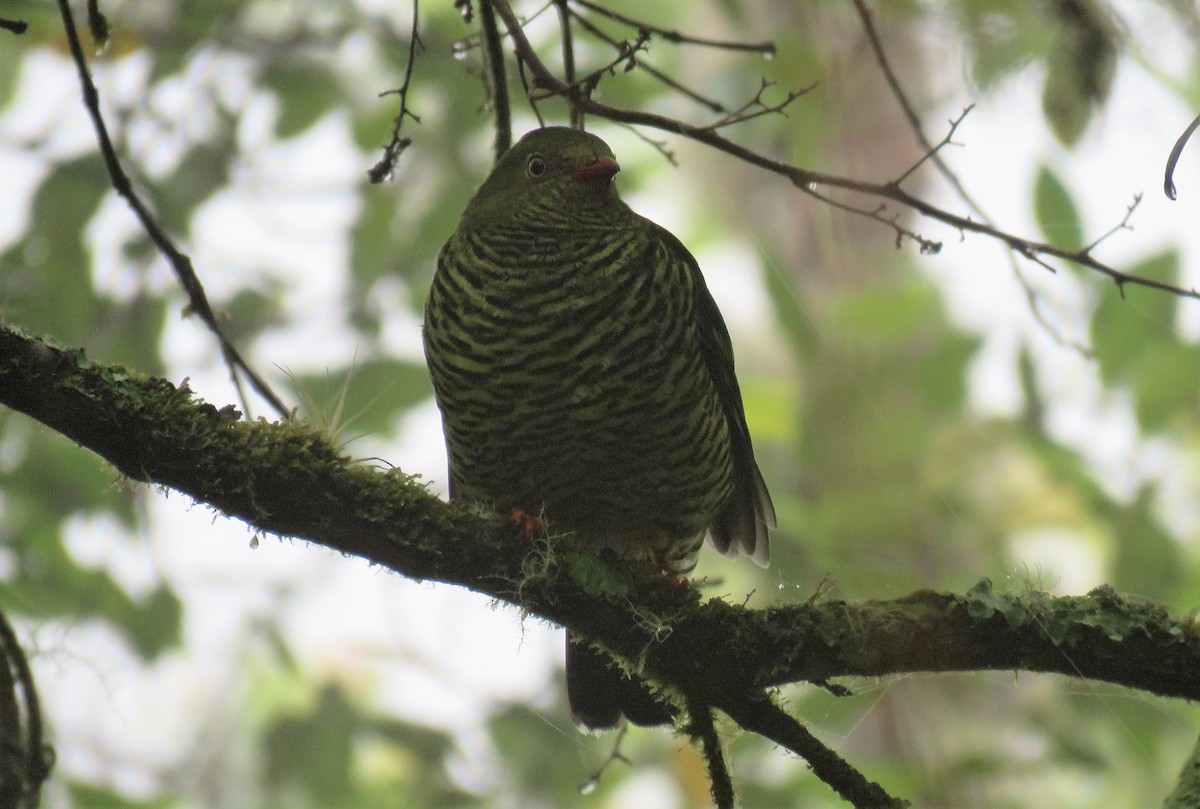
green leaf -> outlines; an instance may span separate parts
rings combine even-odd
[[[232,162],[236,155],[231,128],[232,120],[228,113],[221,111],[219,115],[222,121],[219,133],[211,139],[194,145],[186,152],[169,177],[155,185],[153,195],[158,223],[167,233],[177,238],[189,231],[192,217],[197,208],[217,192],[228,185]]]
[[[22,63],[19,54],[19,49],[11,47],[0,47],[0,110],[4,109],[11,101],[21,73],[20,67]]]
[[[273,792],[282,797],[288,794],[290,788],[299,788],[317,806],[346,806],[351,795],[353,780],[352,773],[354,734],[360,722],[358,712],[346,699],[340,688],[329,684],[321,691],[316,704],[308,714],[282,717],[265,731],[262,747],[266,756],[265,777]]]
[[[71,780],[67,782],[71,800],[69,805],[77,809],[112,809],[117,806],[126,809],[171,809],[179,804],[171,798],[137,799],[101,786],[83,783]]]
[[[148,661],[179,644],[182,612],[176,594],[161,587],[146,601],[137,602],[104,571],[82,568],[67,554],[57,533],[32,534],[24,531],[21,545],[11,545],[20,573],[10,584],[0,583],[0,596],[5,602],[20,605],[22,615],[41,618],[67,618],[75,620],[101,617],[127,639],[141,658]]]
[[[837,327],[862,347],[892,349],[898,344],[913,338],[941,320],[942,301],[938,293],[927,281],[912,277],[866,286],[858,286],[846,289],[832,305],[830,315]]]
[[[1117,552],[1112,564],[1114,586],[1119,590],[1170,603],[1177,596],[1176,589],[1185,578],[1186,560],[1181,553],[1181,547],[1165,529],[1156,514],[1156,489],[1144,486],[1131,504],[1122,507],[1113,520],[1113,534]]]
[[[775,271],[769,271],[763,274],[767,290],[773,305],[776,320],[789,338],[794,350],[801,355],[805,355],[816,346],[818,338],[805,306],[803,298],[804,292],[789,282],[784,273]],[[781,266],[782,259],[768,257],[767,266]]]
[[[275,63],[268,66],[263,72],[262,83],[276,92],[280,105],[280,113],[275,126],[275,135],[284,139],[293,137],[305,131],[330,111],[340,100],[342,92],[334,76],[329,70],[312,65],[284,64]]]
[[[396,271],[398,248],[394,234],[399,199],[392,189],[384,187],[367,189],[363,197],[363,209],[352,230],[351,257],[350,265],[355,281],[365,289],[370,287],[376,280]]]
[[[1081,94],[1075,65],[1062,56],[1051,56],[1047,61],[1047,70],[1042,97],[1043,114],[1056,138],[1066,146],[1074,145],[1085,130],[1091,114],[1091,100]]]
[[[924,396],[926,405],[932,412],[954,413],[965,403],[967,391],[967,371],[969,365],[981,346],[981,338],[959,333],[948,333],[941,336],[923,362],[916,367],[915,381],[918,389]]]
[[[1123,386],[1133,394],[1139,422],[1145,431],[1158,431],[1177,423],[1192,425],[1200,402],[1200,348],[1182,340],[1174,325],[1179,299],[1155,289],[1126,286],[1123,294],[1110,287],[1092,317],[1092,346],[1100,366],[1100,376],[1106,384]],[[1177,283],[1181,268],[1177,253],[1169,251],[1147,259],[1129,270],[1129,274],[1167,283]]]
[[[0,299],[4,302],[5,314],[33,331],[52,334],[65,344],[88,345],[94,335],[94,321],[98,299],[93,290],[89,250],[85,243],[84,231],[109,189],[107,174],[102,160],[94,154],[59,165],[51,171],[35,193],[26,237],[0,256]]]
[[[1123,295],[1115,288],[1108,288],[1092,319],[1091,340],[1103,379],[1107,384],[1125,387],[1134,395],[1138,418],[1143,429],[1154,431],[1165,429],[1177,420],[1191,424],[1200,405],[1200,348],[1181,339],[1175,328],[1175,317],[1179,300],[1163,292],[1127,285]],[[1173,250],[1146,260],[1129,271],[1133,275],[1172,284],[1177,283],[1179,274],[1179,257]]]
[[[160,585],[149,597],[134,605],[123,621],[120,616],[115,616],[124,628],[135,649],[144,660],[153,660],[162,653],[180,645],[183,607],[178,595],[168,587]]]
[[[1076,143],[1086,127],[1093,109],[1107,99],[1115,73],[1118,54],[1118,34],[1106,6],[1095,0],[1072,0],[1049,4],[1058,34],[1055,44],[1046,57],[1046,79],[1043,91],[1043,110],[1054,134],[1063,144],[1069,146]]]
[[[1104,381],[1111,383],[1122,382],[1149,348],[1156,349],[1165,342],[1175,341],[1173,326],[1176,299],[1160,291],[1128,286],[1123,291],[1110,284],[1092,318],[1091,341]],[[1130,275],[1167,283],[1176,283],[1179,273],[1179,255],[1172,250],[1147,259],[1127,270]]]
[[[987,90],[1027,65],[1048,49],[1053,34],[1046,26],[1037,24],[1039,17],[1036,6],[1026,3],[1015,3],[1010,0],[976,0],[954,5],[954,12],[969,44],[971,79],[982,89]]]
[[[1034,212],[1036,220],[1045,240],[1054,246],[1073,251],[1082,249],[1084,245],[1082,229],[1078,212],[1069,191],[1050,168],[1044,164],[1038,170],[1034,188]]]

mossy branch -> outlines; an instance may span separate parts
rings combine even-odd
[[[1175,619],[1160,605],[1126,598],[1105,587],[1080,597],[1054,597],[1038,592],[997,594],[985,580],[964,595],[921,591],[900,599],[855,604],[826,600],[754,610],[672,586],[665,578],[616,560],[605,560],[606,575],[580,574],[596,567],[556,539],[531,544],[518,536],[507,519],[438,500],[420,481],[397,470],[382,470],[350,459],[319,429],[298,421],[245,421],[233,407],[218,408],[167,381],[91,361],[78,349],[60,348],[0,323],[0,402],[37,420],[104,458],[130,479],[176,489],[263,532],[300,538],[370,561],[414,579],[443,581],[484,593],[593,639],[633,667],[697,704],[711,705],[735,717],[772,687],[801,680],[820,683],[845,675],[877,676],[912,671],[1019,670],[1056,673],[1115,683],[1166,696],[1200,700],[1200,630],[1193,619]]]

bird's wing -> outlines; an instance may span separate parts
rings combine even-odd
[[[727,505],[714,519],[710,527],[710,537],[714,546],[723,554],[732,556],[742,551],[763,567],[769,562],[769,529],[776,526],[774,506],[755,459],[740,390],[735,373],[732,343],[720,310],[704,282],[698,263],[686,248],[673,234],[656,225],[657,234],[664,242],[667,254],[685,263],[695,303],[700,348],[707,368],[714,382],[728,423],[732,446],[734,492]]]

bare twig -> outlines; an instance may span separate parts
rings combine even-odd
[[[654,140],[633,126],[625,124],[618,124],[623,128],[631,133],[649,146],[657,151],[673,166],[679,166],[678,162],[673,151],[670,150],[668,142],[663,140]]]
[[[517,63],[518,71],[518,75],[521,82],[525,97],[538,121],[540,127],[546,126],[545,120],[538,105],[528,76],[526,72],[524,63],[518,59]]]
[[[1177,195],[1173,177],[1175,168],[1184,148],[1191,136],[1200,125],[1200,116],[1197,116],[1178,138],[1169,155],[1166,165],[1164,179],[1164,193],[1171,200],[1175,200]]]
[[[54,760],[54,750],[43,743],[43,721],[37,689],[25,654],[6,616],[0,612],[0,806],[37,806],[39,790],[50,774]]]
[[[900,106],[919,144],[926,151],[926,159],[931,159],[939,171],[963,201],[985,221],[987,218],[965,189],[956,175],[937,154],[938,148],[933,146],[924,132],[918,115],[885,53],[871,13],[864,0],[853,0],[873,52],[892,93]],[[949,138],[953,133],[953,129],[949,136],[943,141],[943,145],[949,142]],[[973,105],[963,112],[963,117]],[[917,168],[919,162],[909,173]]]
[[[240,374],[245,376],[254,390],[283,418],[290,417],[290,411],[268,385],[250,367],[223,332],[189,257],[180,251],[159,225],[154,216],[135,191],[129,178],[121,164],[99,107],[99,95],[88,68],[68,0],[57,0],[70,51],[80,79],[84,103],[97,135],[99,148],[114,188],[128,203],[147,234],[171,267],[189,300],[187,311],[196,313],[217,339],[226,363],[230,366],[231,377],[240,390]]]
[[[882,201],[873,209],[861,208],[834,199],[815,190],[806,191],[811,196],[831,206],[855,215],[874,220],[890,227],[895,231],[895,245],[899,249],[902,245],[905,238],[914,242],[922,254],[933,255],[939,254],[943,246],[943,242],[929,239],[900,224],[900,213],[887,214],[888,208]]]
[[[714,803],[718,809],[733,809],[735,805],[735,794],[731,777],[714,723],[711,707],[696,700],[689,699],[687,705],[689,721],[686,729],[691,738],[700,740],[710,779],[710,788]]]
[[[967,191],[960,179],[941,158],[940,151],[945,145],[949,145],[955,129],[974,105],[968,106],[959,118],[951,122],[951,130],[941,143],[933,146],[923,130],[919,116],[903,87],[885,52],[871,13],[864,0],[853,0],[877,62],[894,97],[901,108],[919,144],[925,151],[924,156],[899,179],[904,180],[926,161],[931,161],[961,200],[984,222],[991,223],[991,219]],[[1025,295],[1033,318],[1046,333],[1058,344],[1076,351],[1089,359],[1093,354],[1088,347],[1065,336],[1046,318],[1039,295],[1021,270],[1017,251],[1009,247],[1006,252],[1012,270]]]
[[[962,232],[971,232],[990,237],[1006,245],[1027,259],[1040,261],[1039,257],[1059,258],[1106,276],[1121,288],[1127,285],[1141,286],[1200,301],[1200,291],[1128,274],[1101,262],[1084,250],[1069,250],[1047,243],[1024,238],[983,222],[945,210],[909,193],[894,182],[876,183],[856,180],[803,168],[770,158],[725,138],[716,131],[658,114],[615,107],[580,95],[553,74],[539,58],[521,29],[519,22],[507,0],[489,0],[508,29],[517,55],[538,88],[566,97],[570,103],[582,106],[585,112],[619,123],[646,126],[681,135],[719,150],[750,164],[785,177],[805,193],[816,196],[816,188],[822,186],[837,188],[893,201]]]
[[[643,59],[639,59],[636,64],[637,69],[684,96],[705,107],[712,112],[718,114],[724,114],[729,111],[721,102],[703,95],[681,83],[647,63]],[[615,48],[619,48],[619,40],[610,36],[585,17],[572,9],[570,13],[584,30]]]
[[[614,740],[612,749],[608,755],[579,788],[581,794],[588,794],[595,790],[607,770],[613,763],[620,762],[630,765],[630,761],[621,750],[621,746],[628,732],[629,724],[625,723],[621,725]]]
[[[406,117],[419,124],[421,119],[408,107],[408,94],[415,65],[418,47],[423,51],[424,47],[419,35],[419,0],[412,0],[413,15],[407,62],[403,82],[399,88],[380,93],[379,97],[395,94],[400,98],[400,109],[393,122],[393,129],[390,141],[384,148],[383,156],[368,170],[368,177],[371,183],[379,184],[391,176],[400,155],[412,142],[411,138],[400,135]]]
[[[589,98],[603,75],[607,73],[614,74],[618,66],[624,64],[627,72],[637,64],[637,54],[644,50],[650,36],[647,32],[640,32],[637,40],[631,43],[624,41],[617,43],[617,55],[607,64],[590,72],[583,77],[554,88],[544,88],[530,97],[534,100],[543,100],[550,97],[566,95],[569,99],[580,98]],[[576,109],[582,110],[582,104],[572,103],[572,121],[576,119]]]
[[[505,64],[500,34],[493,7],[486,0],[480,4],[480,10],[482,34],[485,45],[486,65],[490,79],[489,90],[495,118],[496,135],[494,145],[495,160],[497,163],[512,145],[511,101],[509,97]]]
[[[4,18],[0,18],[0,29],[7,30],[17,35],[24,34],[28,28],[28,23],[22,20],[16,20]]]
[[[942,171],[944,175],[954,179],[950,180],[959,194],[976,213],[981,213],[978,208],[971,200],[957,180],[956,176],[945,166],[938,153],[948,145],[962,145],[953,141],[953,136],[963,121],[974,108],[975,104],[970,104],[962,110],[959,116],[949,121],[949,128],[943,139],[936,144],[931,146],[926,145],[926,150],[923,156],[892,182],[898,185],[903,182],[921,167],[925,163],[932,160]],[[919,137],[923,144],[929,143],[923,134],[919,133]]]
[[[576,67],[574,51],[574,38],[571,25],[572,18],[567,5],[567,0],[553,0],[558,12],[561,32],[560,38],[564,78],[569,85],[576,85]],[[577,105],[570,105],[570,123],[573,128],[583,129],[584,125],[583,113]]]
[[[1091,243],[1083,248],[1082,252],[1086,254],[1089,253],[1103,242],[1121,230],[1133,230],[1133,227],[1129,223],[1134,212],[1140,204],[1142,200],[1142,195],[1140,192],[1135,194],[1133,200],[1127,207],[1125,215],[1119,223],[1097,238]]]
[[[696,45],[728,50],[748,51],[770,56],[775,55],[775,46],[773,42],[750,43],[708,39],[682,34],[673,30],[665,29],[623,15],[586,0],[569,0],[596,13],[640,31],[646,31],[672,43]]]
[[[799,90],[788,91],[786,96],[782,101],[775,104],[766,104],[763,100],[763,93],[775,84],[763,77],[759,88],[754,97],[737,109],[730,112],[704,128],[714,130],[745,122],[765,115],[774,114],[786,115],[785,109],[796,100],[810,92],[816,87],[815,83]]]

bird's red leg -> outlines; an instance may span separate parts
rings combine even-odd
[[[531,512],[523,508],[515,508],[512,513],[512,519],[527,539],[532,539],[545,530],[545,526],[542,520]]]
[[[681,576],[672,568],[663,551],[657,549],[654,554],[654,559],[657,569],[663,574],[667,576],[671,584],[678,588],[685,589],[690,586],[690,582],[686,576]]]

